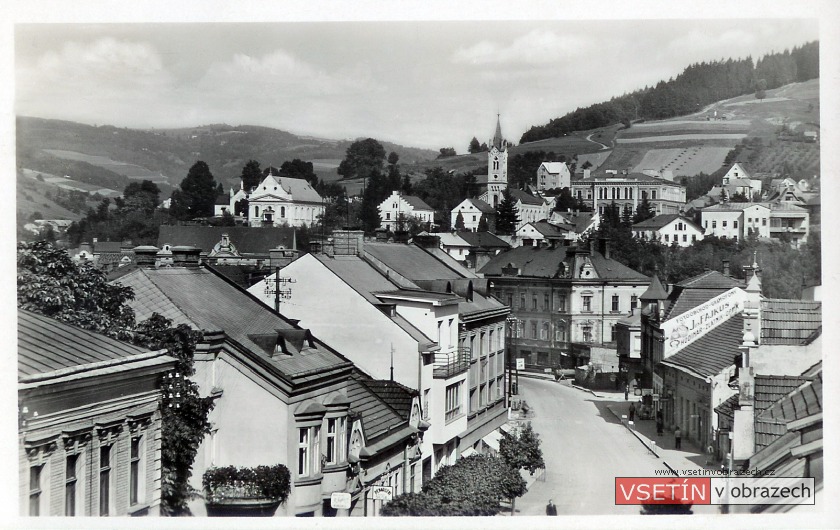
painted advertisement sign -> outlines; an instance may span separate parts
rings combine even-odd
[[[746,294],[743,290],[735,287],[718,296],[676,317],[665,322],[661,326],[664,338],[663,359],[671,356],[743,310]]]

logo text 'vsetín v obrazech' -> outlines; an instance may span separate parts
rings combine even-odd
[[[815,505],[815,479],[798,477],[701,477],[697,478],[679,477],[615,477],[615,505],[681,504],[692,505]]]

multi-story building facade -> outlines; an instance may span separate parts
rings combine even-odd
[[[759,203],[742,203],[725,202],[704,208],[701,212],[701,224],[707,236],[712,236],[743,241],[749,234],[754,234],[758,237],[770,238],[770,208],[766,205]]]
[[[687,200],[685,187],[672,181],[639,173],[621,174],[608,170],[605,174],[591,175],[571,182],[571,188],[573,196],[579,199],[596,212],[603,215],[605,209],[613,202],[622,210],[628,204],[634,212],[644,197],[657,215],[666,214],[678,214]]]
[[[305,225],[310,227],[323,215],[325,207],[321,197],[307,180],[274,175],[274,169],[270,167],[267,174],[259,185],[250,190],[244,190],[242,183],[239,190],[230,189],[227,213],[240,215],[244,214],[250,226],[257,227],[286,225],[294,227]],[[223,205],[217,205],[216,215],[223,215]],[[246,204],[247,210],[242,207]]]
[[[474,232],[478,231],[482,218],[487,222],[487,231],[495,232],[495,227],[496,209],[482,200],[478,199],[467,198],[450,211],[450,225],[454,230],[457,226],[458,215],[461,215],[464,230]]]
[[[18,313],[19,484],[20,514],[34,516],[120,516],[159,515],[161,499],[161,378],[175,366],[176,360],[163,350],[153,351],[117,341],[100,334],[81,329],[20,309]]]
[[[560,189],[570,187],[571,183],[571,174],[567,165],[565,162],[543,162],[537,170],[537,188],[541,191],[548,189]]]
[[[600,251],[588,248],[570,247],[542,248],[523,246],[498,255],[479,271],[490,281],[492,294],[511,307],[511,314],[518,322],[511,339],[511,348],[515,356],[525,358],[526,366],[539,367],[571,367],[583,365],[588,361],[572,344],[595,345],[611,344],[614,350],[616,324],[639,305],[639,297],[648,287],[650,279],[610,258],[608,241],[602,241]]]

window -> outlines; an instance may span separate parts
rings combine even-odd
[[[478,392],[477,388],[471,388],[469,396],[469,408],[470,412],[475,412],[478,408]]]
[[[708,220],[704,221],[704,227],[707,228],[708,228]]]
[[[667,243],[669,240],[669,234],[665,234],[664,237],[664,239]]]
[[[583,307],[583,311],[586,312],[590,312],[592,311],[591,304],[592,297],[590,296],[584,296],[582,297]]]
[[[386,212],[386,220],[390,220],[390,212]]]
[[[544,322],[541,329],[540,338],[542,340],[548,340],[549,336],[549,326],[548,322]]]
[[[111,498],[110,494],[111,484],[111,454],[112,446],[108,445],[100,448],[99,477],[99,516],[108,516],[110,513],[110,506]]]
[[[482,407],[487,403],[487,391],[486,393],[487,388],[485,384],[481,384],[480,386],[479,397],[479,406]]]
[[[557,295],[558,305],[557,311],[559,312],[563,312],[565,311],[566,301],[566,295],[564,294]]]
[[[338,423],[338,418],[327,419],[327,423],[328,431],[327,429],[326,454],[326,460],[328,464],[334,464],[338,462],[338,452],[337,447],[338,441],[337,437]]]
[[[313,427],[312,440],[312,450],[311,448],[313,474],[317,475],[320,471],[320,433],[322,427],[318,426]]]
[[[762,218],[762,226],[766,226],[767,224],[767,220],[766,218]]]
[[[305,477],[309,475],[309,428],[299,428],[298,464],[298,477]]]
[[[510,293],[508,293],[507,296],[507,305],[512,308],[513,306],[513,295]]]
[[[476,220],[476,215],[473,215],[472,217],[472,221],[475,222]]]
[[[533,311],[537,311],[537,296],[538,295],[534,294],[532,296],[532,309]]]
[[[494,341],[494,330],[490,330],[489,333],[489,350],[491,351],[495,351],[498,349]]]
[[[584,342],[592,342],[592,326],[590,325],[586,325],[582,327],[583,339]]]
[[[423,406],[423,419],[428,421],[429,417],[429,401],[430,389],[424,389]]]
[[[682,236],[682,240],[683,242],[687,242],[687,234],[683,234]]]
[[[415,492],[416,474],[416,464],[412,464],[410,467],[410,492],[413,493]]]
[[[42,489],[41,486],[41,478],[43,469],[43,465],[39,465],[30,467],[29,490],[29,516],[36,516],[40,515],[40,505]]]
[[[544,299],[543,310],[545,311],[549,311],[550,306],[549,299],[549,295],[548,293],[544,293]]]
[[[632,294],[631,298],[631,302],[630,306],[631,310],[632,311],[636,309],[638,305],[638,296]]]
[[[526,294],[522,293],[520,295],[520,309],[525,309],[525,295]]]
[[[717,226],[716,220],[713,220],[712,223],[712,229],[715,229]]]
[[[738,221],[736,220],[734,221],[733,222],[733,227],[737,229],[738,227]]]
[[[722,223],[722,227],[724,228],[728,227],[727,226],[728,221],[727,220],[723,220]]]
[[[619,296],[617,295],[613,295],[612,298],[612,309],[610,309],[614,312],[618,312],[619,310]]]
[[[141,437],[136,437],[131,439],[130,452],[129,495],[130,505],[136,505],[139,501],[140,495],[141,459]]]
[[[613,323],[610,326],[610,338],[609,342],[614,342],[616,339],[616,327]]]
[[[281,206],[280,212],[280,216],[283,217],[285,217],[285,207],[283,207]]]
[[[531,337],[535,339],[538,338],[537,333],[537,326],[536,322],[532,321],[531,326]]]
[[[77,487],[79,454],[72,454],[67,456],[65,470],[65,516],[75,516],[77,505]]]
[[[461,407],[460,388],[462,383],[459,382],[446,387],[445,396],[445,420],[448,422],[458,417],[461,413]]]
[[[566,327],[565,323],[561,322],[557,322],[555,325],[555,342],[566,342]]]
[[[657,193],[656,190],[652,190],[651,193],[651,198],[652,200],[656,200],[657,196],[656,198]]]
[[[696,234],[694,234],[690,237],[692,237],[692,242],[696,242],[697,240],[697,238]]]

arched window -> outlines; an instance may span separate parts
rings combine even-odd
[[[498,158],[495,158],[494,156],[493,164],[493,168],[494,170],[498,170],[499,168],[499,163]]]
[[[254,209],[254,215],[255,217],[259,217],[259,206],[255,206]]]
[[[280,216],[284,218],[285,216],[285,207],[283,206],[281,206],[280,211]]]

